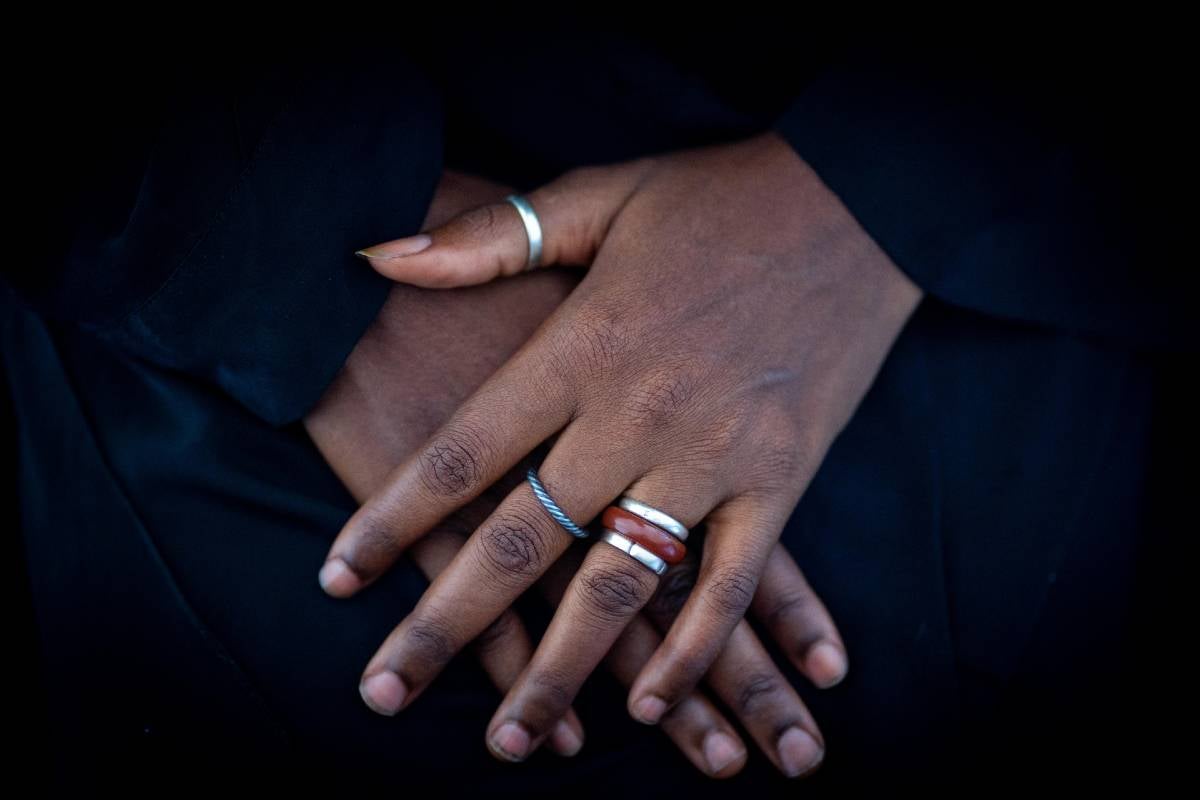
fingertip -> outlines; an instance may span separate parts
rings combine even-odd
[[[634,719],[648,725],[655,725],[660,721],[667,708],[666,700],[654,695],[647,695],[634,702],[629,710]]]
[[[351,595],[360,588],[361,583],[357,577],[343,560],[335,557],[329,560],[322,566],[318,576],[319,582],[323,590],[328,594],[334,597],[343,598]]]
[[[582,729],[577,730],[565,719],[561,719],[556,723],[549,740],[552,747],[558,754],[568,757],[576,755],[581,749],[583,745]]]
[[[847,660],[844,651],[836,644],[827,640],[822,640],[813,645],[805,657],[806,667],[814,683],[820,688],[832,688],[843,680],[848,670]]]
[[[415,235],[398,239],[356,251],[355,254],[369,260],[373,263],[377,260],[385,261],[412,255],[424,251],[432,245],[432,237],[424,232]]]
[[[706,734],[702,746],[703,755],[709,772],[712,777],[721,778],[730,777],[739,771],[744,763],[747,755],[746,749],[736,738],[721,730],[714,730]]]

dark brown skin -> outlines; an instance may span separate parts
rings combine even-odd
[[[374,580],[407,549],[435,581],[421,602],[389,637],[364,672],[364,699],[385,714],[410,704],[457,651],[511,616],[511,601],[538,578],[562,606],[533,658],[519,620],[500,624],[518,642],[505,670],[488,669],[508,695],[489,728],[494,753],[522,758],[553,732],[585,677],[603,659],[632,687],[631,712],[645,721],[659,720],[695,764],[705,770],[706,732],[736,733],[694,688],[702,677],[739,716],[752,736],[784,774],[804,774],[818,764],[825,744],[811,717],[742,617],[752,609],[813,681],[826,686],[845,670],[822,654],[845,651],[828,615],[778,541],[778,533],[829,444],[851,413],[920,296],[791,150],[779,139],[760,137],[746,142],[571,173],[527,196],[541,216],[547,239],[546,263],[593,264],[584,281],[550,314],[566,286],[552,285],[545,324],[530,325],[546,270],[467,289],[432,291],[404,286],[418,301],[397,315],[394,349],[384,334],[366,337],[308,427],[357,496],[371,498],[334,542],[324,584],[333,596],[347,596]],[[661,579],[607,544],[580,547],[548,517],[521,479],[521,461],[538,442],[558,435],[539,474],[572,518],[585,524],[625,490],[694,526],[706,517],[708,534],[701,561],[675,567]],[[511,205],[492,203],[430,228],[434,245],[420,255],[375,264],[394,278],[433,275],[432,286],[475,283],[510,271],[524,260],[525,234]],[[422,307],[437,295],[451,301],[481,290],[494,292],[460,320],[428,307],[446,350],[415,352]],[[443,422],[421,401],[421,357],[432,397],[448,401]],[[740,739],[708,752],[735,756],[717,775],[734,774],[745,760]],[[492,372],[520,343],[491,327],[515,324],[534,334],[497,372]],[[376,425],[408,432],[385,434],[376,457],[361,444]],[[660,715],[645,715],[635,702],[651,692],[667,701]],[[740,208],[739,226],[718,235],[732,208]],[[455,539],[440,521],[461,510]],[[483,492],[504,479],[499,507]],[[472,335],[499,341],[485,357]],[[451,350],[465,340],[473,355],[462,362]],[[388,381],[404,384],[400,401],[387,397]]]

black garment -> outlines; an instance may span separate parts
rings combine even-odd
[[[760,84],[741,98],[716,55],[660,49],[652,37],[577,36],[522,48],[507,37],[482,37],[335,68],[187,67],[164,109],[129,102],[140,121],[102,148],[79,187],[46,202],[71,233],[49,238],[46,271],[15,274],[4,296],[4,351],[18,432],[22,529],[62,758],[104,771],[161,758],[184,769],[197,752],[230,760],[272,751],[302,755],[287,767],[347,779],[364,772],[386,782],[521,791],[572,786],[655,794],[710,786],[658,732],[628,721],[623,691],[600,670],[577,700],[589,741],[573,761],[540,752],[520,767],[495,763],[481,741],[498,696],[470,657],[459,658],[414,706],[391,720],[370,713],[356,693],[361,668],[427,584],[407,559],[361,597],[337,602],[319,591],[315,571],[353,504],[298,426],[382,302],[388,286],[350,253],[364,245],[416,231],[444,163],[530,187],[571,166],[744,136],[775,125],[928,295],[791,518],[783,538],[837,621],[849,649],[851,672],[838,688],[818,693],[787,669],[827,736],[826,762],[809,787],[944,774],[978,759],[995,766],[1011,753],[1040,752],[1022,714],[1036,715],[1045,742],[1085,734],[1101,756],[1117,745],[1097,732],[1113,712],[1082,701],[1118,684],[1141,518],[1153,384],[1149,349],[1181,341],[1182,319],[1163,279],[1136,256],[1147,242],[1139,225],[1098,225],[1111,219],[1142,220],[1129,194],[1105,190],[1086,128],[1088,104],[1064,108],[982,59],[878,65],[855,48],[838,49],[773,86]],[[731,786],[790,787],[757,755]],[[522,611],[544,622],[546,611],[523,598]]]

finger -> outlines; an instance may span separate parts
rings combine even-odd
[[[386,680],[398,690],[390,698],[389,709],[400,710],[418,697],[455,654],[514,603],[576,539],[556,522],[536,498],[528,481],[524,481],[508,494],[431,584],[414,609],[394,629],[370,661],[363,676],[387,672],[394,676]],[[594,459],[594,436],[579,422],[565,429],[538,470],[542,481],[560,507],[582,526],[618,492],[623,480],[613,466]],[[558,718],[567,711],[563,705]]]
[[[584,681],[611,648],[620,634],[654,592],[658,582],[655,573],[609,545],[598,541],[591,548],[567,590],[530,663],[502,702],[488,727],[488,744],[499,757],[514,761],[523,760],[550,730],[554,723],[573,700]]]
[[[660,648],[646,666],[629,695],[629,711],[634,717],[649,724],[655,723],[663,712],[688,694],[712,665],[749,607],[768,556],[787,515],[764,508],[757,497],[738,495],[716,507],[705,521],[706,532],[696,586],[685,602]]]
[[[385,484],[358,509],[335,538],[318,577],[324,590],[335,597],[348,597],[378,578],[408,546],[443,518],[475,498],[568,421],[573,403],[562,382],[554,379],[542,348],[532,344],[536,337],[524,345],[465,402],[440,429],[389,475]]]
[[[387,278],[429,288],[444,288],[477,284],[525,271],[530,257],[530,240],[519,210],[504,199],[476,206],[427,231],[376,245],[356,252]],[[640,159],[622,164],[574,169],[547,184],[522,195],[534,210],[542,236],[542,251],[538,267],[557,264],[582,266],[590,263],[611,222],[648,167],[651,159]]]
[[[782,773],[791,778],[811,771],[823,759],[825,739],[799,695],[781,672],[749,624],[743,619],[737,625],[704,678],[705,682],[737,717],[761,749]],[[662,631],[668,631],[694,586],[699,562],[691,555],[681,564],[671,567],[663,577],[662,586],[644,610],[645,615]],[[674,707],[661,720],[666,721],[674,711]]]
[[[799,671],[820,688],[829,688],[841,682],[848,669],[845,645],[827,609],[783,544],[778,542],[772,551],[750,607]]]
[[[564,597],[525,671],[505,698],[489,726],[493,746],[516,761],[527,755],[527,749],[514,750],[513,746],[536,742],[572,701],[587,677],[610,649],[621,632],[657,589],[659,574],[629,553],[598,539],[590,548],[583,564],[573,578]],[[678,519],[698,520],[707,509],[699,489],[690,488],[673,493],[673,502],[698,510]],[[646,489],[641,496],[657,500],[659,493]]]
[[[744,742],[734,727],[708,698],[698,692],[694,692],[677,705],[660,723],[662,729],[694,766],[713,778],[726,778],[738,773],[745,766],[747,754]],[[661,636],[649,620],[639,613],[631,620],[604,658],[604,663],[617,680],[627,688],[631,686],[641,668],[661,643]],[[543,594],[552,606],[559,607],[572,578],[582,564],[587,552],[586,548],[573,548],[555,563],[539,583]]]
[[[471,642],[471,648],[495,686],[503,694],[509,690],[531,657],[533,650],[532,643],[524,624],[512,608],[508,608]],[[442,528],[433,532],[415,545],[411,552],[413,561],[431,581],[448,566],[467,540],[467,535]],[[573,707],[556,725],[549,739],[552,748],[561,755],[573,756],[581,749],[584,739],[584,729]],[[373,709],[371,692],[363,692],[363,699]]]

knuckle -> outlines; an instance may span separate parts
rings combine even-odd
[[[630,337],[629,332],[619,313],[604,313],[600,311],[580,312],[574,316],[569,326],[562,332],[560,346],[563,352],[559,359],[575,373],[582,370],[588,378],[598,374],[606,374],[616,368],[626,350]]]
[[[452,627],[444,620],[435,616],[425,616],[415,619],[408,630],[407,641],[416,657],[427,664],[441,665],[449,662],[457,650],[456,639]]]
[[[465,211],[457,219],[456,226],[461,232],[470,237],[481,236],[490,236],[498,229],[497,205],[488,203]]]
[[[725,567],[715,570],[705,589],[704,597],[716,611],[723,616],[741,618],[749,606],[757,587],[757,576],[740,567]]]
[[[507,512],[484,526],[480,533],[480,549],[486,565],[494,575],[526,577],[539,574],[546,559],[546,544],[540,529],[530,518],[519,512]]]
[[[508,642],[520,635],[522,627],[519,618],[511,609],[507,609],[484,629],[475,639],[473,643],[476,652],[483,656],[494,652],[501,648]]]
[[[419,476],[423,485],[434,497],[457,498],[468,494],[477,486],[484,471],[488,450],[485,438],[479,431],[469,426],[459,424],[440,433],[422,452],[418,462]]]
[[[361,559],[353,557],[355,553],[362,554],[367,553],[376,555],[385,554],[397,549],[398,545],[395,533],[395,529],[388,516],[381,513],[369,513],[363,517],[357,530],[358,542],[353,553],[346,554],[342,557],[350,567],[357,571],[361,571]]]
[[[589,570],[582,574],[579,586],[583,596],[584,606],[597,616],[602,624],[607,624],[628,618],[644,605],[651,592],[645,577],[637,571],[646,569],[637,563],[627,566],[611,565]]]
[[[804,435],[794,423],[783,425],[762,425],[757,433],[745,438],[750,448],[750,456],[747,460],[748,465],[741,475],[740,483],[746,493],[758,496],[767,496],[793,492],[811,471],[812,460],[818,457],[817,444]]]
[[[697,380],[689,371],[682,369],[664,369],[654,371],[638,380],[625,396],[625,408],[629,423],[646,433],[653,433],[673,424],[692,407],[698,388]]]
[[[767,604],[763,616],[763,621],[770,627],[779,627],[789,618],[804,612],[809,605],[810,597],[809,593],[798,591],[788,591],[770,599]]]
[[[563,671],[544,663],[530,673],[530,684],[535,696],[535,702],[544,716],[550,719],[557,718],[574,700],[577,690],[573,686],[572,678]]]
[[[747,676],[738,687],[736,702],[736,706],[741,716],[752,716],[775,707],[774,696],[783,688],[779,676],[764,672],[754,672]]]

